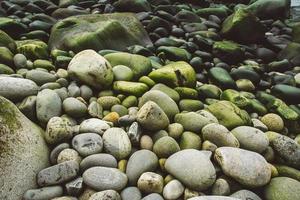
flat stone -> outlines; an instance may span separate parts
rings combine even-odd
[[[82,160],[80,164],[80,168],[85,171],[86,170],[89,168],[93,167],[98,166],[106,167],[117,168],[118,163],[117,162],[117,161],[113,156],[109,154],[102,153],[100,154],[94,154],[86,157]]]
[[[103,190],[105,191],[98,192],[92,195],[89,199],[90,200],[121,200],[121,198],[118,192],[117,192],[113,190]]]
[[[43,188],[27,190],[24,194],[23,197],[24,200],[42,199],[52,199],[59,196],[63,195],[63,188],[60,186],[50,186],[48,187],[43,187]]]
[[[83,134],[76,135],[72,140],[72,144],[73,148],[77,150],[80,155],[85,157],[94,154],[99,153],[102,151],[103,147],[103,142],[102,137],[95,133],[81,133]]]
[[[90,118],[81,122],[79,130],[81,133],[85,133],[89,132],[96,133],[100,135],[104,135],[103,134],[106,130],[110,128],[110,127],[107,122],[104,121],[96,118]]]
[[[122,200],[141,200],[142,196],[141,192],[140,191],[137,187],[129,187],[125,188],[123,191],[122,189],[121,196]]]

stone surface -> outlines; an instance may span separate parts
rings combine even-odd
[[[105,191],[98,192],[92,195],[89,199],[90,200],[121,200],[121,198],[117,191],[111,190],[103,190]]]
[[[49,155],[49,150],[43,138],[43,130],[29,120],[19,111],[15,105],[3,97],[0,97],[0,139],[1,143],[0,152],[0,165],[1,169],[0,174],[0,182],[1,188],[0,195],[0,199],[14,200],[21,199],[23,195],[28,189],[32,189],[37,187],[36,182],[36,173],[44,168],[48,167],[49,163],[48,159]]]
[[[80,164],[80,168],[83,170],[85,170],[92,167],[96,166],[109,167],[113,168],[117,168],[117,161],[113,156],[109,154],[102,153],[100,154],[95,154],[85,157]]]
[[[266,200],[286,200],[299,199],[300,197],[300,182],[296,180],[286,177],[278,177],[271,179],[270,185],[267,185],[264,191],[264,196]]]
[[[95,133],[81,133],[83,134],[76,135],[72,140],[72,145],[75,150],[78,151],[79,154],[84,157],[101,152],[103,148],[103,142],[102,137]]]

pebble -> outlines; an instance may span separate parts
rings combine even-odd
[[[114,190],[103,190],[105,191],[98,192],[92,195],[89,199],[90,200],[121,200],[121,198],[119,194],[119,193]]]
[[[146,149],[151,151],[153,148],[153,141],[151,137],[147,135],[143,135],[140,140],[140,145],[141,149]]]
[[[142,192],[147,193],[162,193],[164,184],[163,179],[164,178],[160,175],[152,172],[144,172],[139,178],[137,184],[137,186]]]
[[[221,167],[223,172],[227,175],[231,177],[243,185],[250,187],[258,187],[266,185],[270,181],[271,175],[271,170],[268,164],[264,158],[259,154],[254,152],[232,147],[219,147],[215,152],[215,159]]]
[[[76,177],[79,171],[79,164],[75,161],[68,161],[61,163],[44,169],[39,172],[37,176],[37,182],[39,186],[48,186],[63,183],[72,179]]]
[[[141,192],[140,191],[137,187],[129,187],[125,188],[123,191],[122,189],[121,196],[122,200],[141,200],[142,196]]]
[[[117,159],[120,160],[127,157],[130,153],[132,148],[130,141],[130,140],[127,134],[123,129],[119,128],[110,128],[104,132],[103,137],[104,150],[108,153],[112,155]]]
[[[79,165],[82,159],[78,153],[78,152],[72,149],[67,148],[63,150],[58,154],[57,161],[58,165],[60,163],[62,163],[66,161],[70,161],[72,160],[78,163]]]
[[[24,193],[23,198],[25,200],[33,200],[48,199],[52,199],[59,196],[63,195],[63,188],[60,186],[50,186],[48,187],[43,187],[38,189],[34,189],[28,190]]]
[[[15,67],[19,69],[22,68],[26,68],[27,64],[27,58],[22,54],[15,54],[14,58],[13,59]]]
[[[95,133],[81,133],[83,134],[76,135],[72,140],[72,147],[77,150],[80,155],[84,157],[101,152],[103,148],[103,142],[102,137]]]
[[[168,128],[167,128],[169,136],[175,139],[179,139],[184,131],[184,129],[182,125],[178,123],[171,123],[173,124],[169,124]]]
[[[184,191],[184,186],[177,180],[175,179],[166,184],[163,190],[163,197],[167,200],[175,200],[179,198],[183,193]]]
[[[165,167],[166,171],[172,175],[182,183],[186,186],[190,188],[198,191],[205,190],[211,186],[215,182],[216,176],[216,172],[214,167],[210,160],[211,152],[207,151],[202,151],[191,149],[185,149],[187,150],[182,150],[172,155],[166,160]]]
[[[67,149],[71,146],[67,143],[62,143],[58,145],[51,151],[50,156],[50,160],[51,164],[56,164],[57,162],[58,155],[61,154],[59,153],[65,149]]]
[[[282,130],[284,127],[284,123],[282,119],[279,115],[272,113],[270,113],[265,115],[261,118],[261,122],[265,124],[267,127],[269,131],[273,131],[278,132],[282,131]]]
[[[299,199],[300,195],[300,182],[294,179],[286,177],[278,177],[271,179],[270,183],[264,188],[264,198],[267,200],[286,200]]]
[[[127,184],[128,179],[126,175],[119,170],[114,168],[102,167],[92,167],[88,169],[83,173],[83,180],[86,185],[98,191],[107,190],[116,190],[118,191],[124,189]]]
[[[156,193],[151,193],[153,194],[150,194],[141,199],[142,200],[164,200],[162,196],[161,195]]]
[[[67,139],[70,139],[73,135],[73,130],[72,128],[66,119],[59,117],[52,117],[47,124],[45,135],[45,139],[47,143],[52,144],[56,144],[63,141]]]
[[[232,197],[237,198],[243,200],[251,199],[252,200],[263,200],[253,192],[249,190],[240,190],[230,195]]]
[[[77,118],[84,117],[86,115],[87,111],[87,106],[82,102],[76,98],[72,97],[68,97],[70,98],[66,98],[63,102],[63,108],[66,114],[67,114],[72,117]]]
[[[102,136],[106,130],[108,130],[110,127],[107,122],[104,121],[96,118],[90,118],[81,122],[79,129],[79,130],[81,133],[85,133],[89,132],[96,133]]]
[[[81,177],[77,178],[76,179],[69,182],[65,184],[65,187],[68,194],[72,196],[78,196],[83,190],[84,185],[83,184],[83,178]]]
[[[84,170],[83,171],[87,170],[87,169],[92,167],[99,166],[106,167],[117,168],[118,163],[117,162],[117,161],[113,156],[109,154],[102,153],[100,154],[94,154],[86,157],[81,161],[80,165],[80,169]]]
[[[136,185],[137,182],[140,176],[145,172],[150,172],[155,170],[158,166],[158,159],[156,155],[152,152],[148,150],[138,150],[131,155],[128,161],[126,169],[126,174],[131,185]]]
[[[167,158],[173,154],[179,151],[180,151],[180,147],[176,140],[171,137],[167,136],[166,136],[158,139],[154,144],[153,148],[153,152],[160,158]]]

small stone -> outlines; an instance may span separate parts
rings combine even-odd
[[[179,198],[183,193],[184,191],[184,186],[177,180],[175,179],[171,181],[166,185],[165,186],[163,190],[163,197],[167,200],[175,200]]]
[[[177,123],[171,123],[173,124],[169,124],[168,129],[169,136],[174,138],[175,139],[179,139],[181,136],[184,130],[183,126],[181,124]]]
[[[141,127],[137,122],[133,122],[130,126],[128,130],[128,135],[130,140],[132,144],[137,145],[139,144],[142,132],[142,128]]]
[[[102,153],[100,154],[94,154],[86,157],[82,160],[80,164],[80,168],[84,171],[88,169],[89,168],[93,167],[98,166],[106,167],[117,168],[118,163],[117,162],[117,161],[113,156],[109,154]]]
[[[93,103],[92,101],[88,107],[88,113],[91,117],[98,118],[102,119],[103,117],[103,110],[102,106],[96,101],[93,101]]]
[[[90,187],[98,191],[106,190],[110,189],[119,191],[123,189],[127,184],[128,179],[126,175],[119,170],[118,169],[103,167],[94,167],[87,169],[83,174],[83,179],[85,184]]]
[[[70,98],[66,98],[63,102],[63,108],[66,114],[67,114],[72,117],[77,118],[84,117],[86,115],[87,111],[87,106],[82,102],[76,98],[72,97],[68,97]]]
[[[232,197],[237,198],[243,200],[248,200],[246,199],[255,200],[263,200],[260,197],[251,191],[249,190],[240,190],[230,195]]]
[[[164,112],[156,103],[152,101],[149,101],[143,105],[140,109],[137,115],[137,120],[141,125],[144,128],[151,131],[155,131],[165,129],[169,124],[169,120],[167,116]]]
[[[27,58],[22,54],[16,54],[13,59],[15,67],[18,69],[22,68],[26,68],[27,64]]]
[[[151,193],[153,194],[150,194],[141,199],[142,200],[164,200],[162,196],[156,193]]]
[[[138,150],[131,155],[128,161],[126,169],[126,175],[128,176],[129,182],[132,185],[136,185],[137,182],[140,176],[145,172],[149,172],[153,171],[157,168],[158,164],[158,159],[156,155],[152,152],[148,150]]]
[[[157,140],[154,144],[153,148],[153,152],[160,158],[167,158],[173,154],[181,150],[176,140],[171,137],[167,136],[166,136]]]
[[[253,127],[259,129],[264,132],[268,131],[268,127],[258,119],[254,119],[256,118],[252,119],[251,118],[253,125]]]
[[[43,187],[43,188],[27,190],[24,194],[23,197],[24,200],[42,199],[52,199],[59,196],[63,195],[63,188],[60,186],[50,186],[48,187]]]
[[[72,140],[72,147],[77,150],[80,155],[85,157],[94,154],[99,153],[102,151],[103,147],[103,142],[102,137],[95,133],[81,133],[83,134],[76,135]]]
[[[66,183],[65,186],[67,193],[72,196],[78,196],[83,190],[83,179],[84,178],[80,177],[76,179],[71,181],[71,182]]]
[[[77,162],[73,161],[68,161],[61,163],[47,168],[40,171],[37,176],[37,182],[39,186],[46,186],[58,184],[63,183],[72,179],[76,177],[79,171],[79,165]]]
[[[59,117],[52,117],[47,124],[45,135],[45,139],[47,143],[52,144],[56,144],[63,141],[67,139],[70,139],[73,135],[73,130],[69,123],[66,119]]]
[[[278,177],[271,179],[270,183],[265,187],[264,192],[264,198],[267,200],[295,200],[300,198],[300,182],[294,179],[286,177]]]
[[[269,131],[273,131],[278,132],[282,131],[282,130],[284,127],[284,123],[282,119],[279,115],[273,113],[269,113],[265,115],[261,118],[261,122],[265,124],[267,126]]]
[[[223,172],[227,175],[231,177],[243,185],[251,187],[259,187],[265,185],[270,181],[271,175],[271,170],[268,164],[264,158],[259,154],[254,152],[232,147],[221,147],[216,150],[215,154],[215,158],[221,167]]]
[[[105,191],[98,192],[92,195],[89,199],[90,200],[121,200],[121,198],[118,192],[117,192],[113,190],[103,190]]]
[[[142,174],[138,180],[138,184],[137,182],[138,187],[142,192],[149,193],[162,193],[164,184],[163,182],[163,178],[161,175],[151,172],[146,172]]]
[[[137,187],[129,187],[125,188],[121,193],[121,196],[122,200],[141,200],[142,196],[141,192],[140,191]]]
[[[104,118],[102,119],[105,121],[110,122],[114,124],[117,124],[120,117],[118,113],[116,112],[111,112],[107,114],[106,114]]]
[[[62,150],[58,155],[57,161],[58,165],[60,163],[62,163],[66,161],[70,161],[72,160],[78,163],[79,165],[82,159],[78,153],[78,152],[72,149],[67,148],[67,149]]]
[[[191,190],[187,188],[185,188],[184,193],[184,200],[187,200],[191,198],[199,196],[199,192]]]
[[[128,81],[132,80],[133,76],[134,75],[132,71],[129,67],[122,65],[117,65],[112,68],[114,75],[114,79],[117,81]]]
[[[57,160],[59,153],[65,149],[67,149],[71,146],[67,143],[62,143],[58,145],[51,151],[50,156],[50,160],[51,164],[56,164],[57,162]]]
[[[212,187],[212,195],[228,196],[230,193],[230,186],[228,182],[224,179],[220,178],[218,178]]]
[[[153,148],[153,141],[151,137],[147,135],[143,135],[140,140],[140,148],[142,149],[146,149],[151,151]]]
[[[79,200],[89,200],[90,197],[98,191],[93,190],[92,188],[86,187],[80,196],[79,195]]]
[[[103,108],[103,109],[108,110],[110,110],[112,106],[119,104],[121,104],[121,102],[117,97],[111,96],[102,96],[104,97],[99,97],[97,101]]]
[[[103,135],[105,131],[109,129],[110,127],[107,122],[104,121],[96,118],[90,118],[81,122],[80,127],[79,129],[80,133],[85,133],[90,132],[100,134],[98,135]]]
[[[127,134],[123,129],[119,128],[111,128],[104,132],[103,137],[104,148],[106,152],[112,155],[119,160],[120,160],[127,157],[130,154],[132,146],[131,148],[131,145],[130,140]]]
[[[202,146],[202,150],[207,150],[208,151],[215,152],[215,151],[218,147],[213,143],[207,140],[203,142]]]
[[[182,135],[180,139],[180,149],[195,149],[200,150],[201,148],[201,137],[193,132],[185,131]]]

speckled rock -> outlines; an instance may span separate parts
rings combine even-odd
[[[98,192],[92,195],[89,199],[90,200],[121,200],[121,198],[119,194],[119,193],[114,190],[103,190],[105,191]]]
[[[72,144],[73,148],[77,150],[80,155],[85,157],[94,154],[99,153],[102,151],[103,147],[103,142],[102,137],[95,133],[81,133],[83,134],[76,135],[72,140]]]

